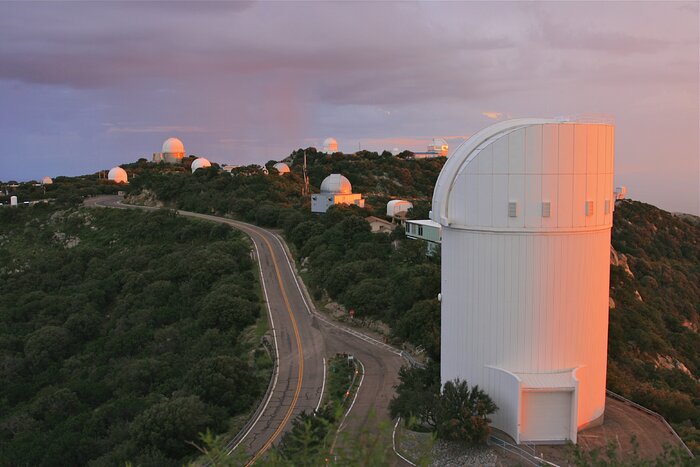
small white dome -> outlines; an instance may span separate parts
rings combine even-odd
[[[119,167],[114,167],[109,171],[108,175],[108,179],[117,183],[128,183],[128,177],[127,173],[123,168]]]
[[[185,151],[184,145],[180,139],[174,137],[170,137],[163,143],[162,148],[162,153],[184,153]]]
[[[324,141],[323,146],[324,151],[328,153],[333,153],[338,152],[338,143],[336,139],[331,137],[329,137]]]
[[[387,216],[393,217],[401,213],[405,213],[411,208],[413,208],[413,204],[405,200],[390,200],[387,204]]]
[[[287,164],[282,162],[277,162],[273,167],[278,171],[279,175],[282,175],[290,172],[290,168]]]
[[[352,193],[352,186],[350,182],[347,178],[340,174],[331,174],[323,180],[320,188],[322,193],[350,194]]]
[[[193,173],[198,169],[211,167],[211,165],[210,161],[205,158],[201,157],[196,159],[192,162],[191,169],[192,173]]]
[[[46,176],[42,178],[41,184],[44,185],[48,185],[53,183],[52,177]]]

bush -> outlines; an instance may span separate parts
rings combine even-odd
[[[475,444],[482,444],[486,442],[490,432],[489,424],[491,420],[487,417],[498,409],[489,396],[476,385],[470,389],[467,381],[457,380],[445,382],[444,386],[435,408],[435,414],[438,437],[445,439],[460,440]]]

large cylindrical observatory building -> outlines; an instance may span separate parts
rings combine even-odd
[[[613,181],[614,127],[610,124],[538,119],[518,119],[497,123],[473,135],[448,159],[439,176],[433,197],[432,219],[442,225],[441,334],[441,382],[459,378],[485,390],[500,408],[492,417],[492,424],[519,442],[548,443],[575,440],[579,430],[602,422],[605,405],[606,362],[607,354],[610,238],[614,205]]]

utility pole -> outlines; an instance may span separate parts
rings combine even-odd
[[[302,194],[306,197],[309,193],[309,181],[307,173],[307,158],[306,151],[304,151],[304,156],[303,173],[304,185]]]

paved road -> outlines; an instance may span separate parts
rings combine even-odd
[[[236,449],[245,449],[251,456],[250,465],[272,445],[276,444],[296,416],[303,411],[312,412],[318,405],[324,384],[323,358],[332,356],[337,352],[345,352],[355,355],[363,364],[365,374],[362,385],[342,429],[351,434],[362,428],[375,430],[380,421],[389,422],[388,405],[398,381],[398,370],[404,362],[396,350],[379,342],[368,339],[316,313],[303,285],[296,274],[290,255],[283,242],[275,233],[249,224],[215,216],[178,210],[179,215],[227,224],[244,232],[252,239],[259,260],[279,357],[277,371],[269,400],[263,401],[264,408],[243,439],[235,444]],[[86,201],[85,205],[119,208],[132,207],[120,204],[121,198],[114,196],[101,196]],[[404,464],[399,458],[391,458],[398,465]]]

